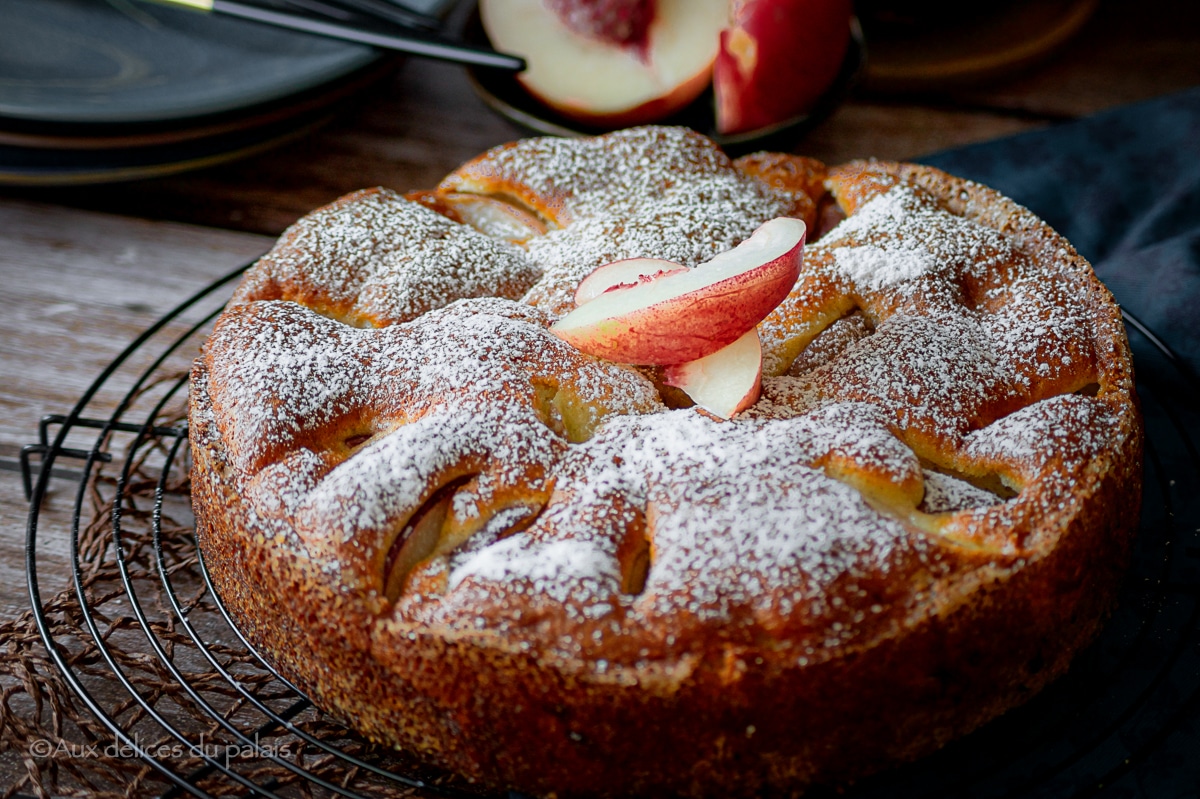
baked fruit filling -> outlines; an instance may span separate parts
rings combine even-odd
[[[435,189],[402,196],[380,188],[356,193],[302,219],[247,273],[193,369],[190,424],[198,540],[221,597],[248,636],[284,674],[357,729],[490,786],[564,795],[746,795],[846,779],[926,753],[1022,701],[1063,670],[1109,610],[1136,519],[1142,441],[1127,344],[1115,304],[1068,243],[1021,207],[988,189],[921,166],[864,161],[831,169],[799,156],[761,154],[734,161],[694,132],[641,127],[587,140],[533,139],[494,149],[456,170]]]

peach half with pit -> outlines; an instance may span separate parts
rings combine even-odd
[[[524,57],[527,68],[515,78],[534,98],[575,124],[610,129],[663,120],[684,109],[712,86],[717,134],[738,135],[771,128],[810,111],[836,78],[851,39],[852,0],[479,0],[480,19],[493,47]]]
[[[494,48],[524,57],[528,66],[516,78],[529,93],[564,117],[586,125],[612,128],[636,125],[662,119],[689,105],[710,86],[721,31],[729,23],[729,0],[480,0],[479,9],[482,23]]]

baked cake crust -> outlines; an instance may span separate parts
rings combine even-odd
[[[845,780],[926,754],[1034,695],[1092,638],[1115,600],[1139,506],[1142,439],[1128,347],[1114,301],[1068,242],[1023,208],[989,189],[924,166],[864,161],[832,169],[797,156],[761,155],[732,162],[704,138],[673,128],[640,128],[590,140],[533,139],[488,151],[428,193],[357,192],[299,221],[243,281],[191,373],[192,498],[205,568],[243,633],[285,677],[353,728],[487,785],[557,795],[745,796]],[[626,256],[664,257],[694,267],[776,215],[802,216],[818,232],[793,293],[760,326],[767,373],[760,402],[732,422],[715,419],[663,391],[653,370],[609,363],[578,352],[546,331],[592,268]]]

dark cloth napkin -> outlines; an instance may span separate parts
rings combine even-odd
[[[1198,88],[1107,111],[1075,122],[931,155],[922,162],[991,186],[1031,209],[1067,238],[1089,261],[1123,307],[1134,314],[1171,346],[1196,374],[1200,374],[1200,92]]]
[[[1131,323],[1129,328],[1148,443],[1141,520],[1132,565],[1116,611],[1095,646],[1072,667],[1072,675],[1035,704],[1050,718],[1073,719],[1063,739],[1045,739],[1038,746],[1053,769],[1036,764],[1022,788],[998,795],[1047,798],[1092,796],[1115,799],[1192,799],[1200,794],[1200,454],[1200,232],[1200,89],[1196,88],[1098,114],[1082,120],[928,156],[924,162],[993,187],[1031,209],[1064,235],[1085,256],[1125,310],[1145,324],[1180,357],[1175,362]],[[1077,703],[1055,699],[1088,684],[1097,700]],[[1029,761],[1016,757],[1008,774],[1023,776]]]

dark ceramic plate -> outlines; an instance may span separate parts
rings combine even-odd
[[[0,117],[0,185],[58,186],[102,183],[156,177],[209,166],[253,154],[306,133],[335,117],[365,89],[393,71],[396,61],[386,59],[339,79],[282,100],[241,111],[195,118],[186,124],[98,125],[28,125]]]
[[[715,140],[730,155],[735,156],[762,150],[789,150],[809,131],[826,118],[846,99],[866,67],[866,55],[861,29],[855,19],[852,23],[851,40],[838,75],[811,111],[775,125],[742,134],[724,136],[716,133],[712,92],[708,91],[681,112],[658,122],[665,124],[691,127]],[[564,136],[587,136],[605,132],[603,128],[586,127],[558,115],[527,92],[512,73],[469,67],[468,73],[476,92],[490,108],[531,133]],[[487,39],[477,14],[473,14],[466,24],[463,35],[467,42],[486,44]]]
[[[47,149],[0,145],[0,185],[33,186],[58,186],[106,183],[158,177],[210,166],[251,155],[305,134],[332,118],[332,111],[316,114],[307,114],[252,128],[234,130],[191,140],[144,146],[95,149]]]
[[[130,0],[4,0],[0,18],[0,117],[41,123],[74,124],[144,123],[177,120],[232,111],[278,100],[339,79],[381,58],[372,48],[272,28],[248,22]]]

